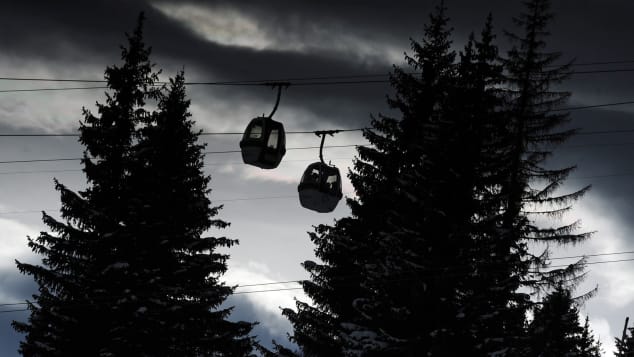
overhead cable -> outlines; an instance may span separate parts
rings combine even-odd
[[[229,295],[249,294],[253,293],[274,292],[293,290],[300,290],[304,288],[298,287],[296,288],[283,288],[271,289],[255,290],[234,292]],[[308,280],[304,279],[302,280],[293,280],[278,282],[272,282],[257,284],[236,285],[238,287],[248,287],[292,283],[300,283]],[[584,265],[606,264],[611,263],[616,263],[634,261],[634,257],[630,259],[609,260],[605,261],[589,262],[584,263]],[[12,303],[2,303],[0,306],[16,306],[28,304],[30,302],[16,302]],[[23,311],[27,311],[29,309],[17,309],[13,310],[0,310],[0,313]],[[551,266],[548,268],[560,268],[569,267],[570,263],[566,265],[557,265]],[[397,281],[402,281],[418,279],[419,277],[414,278],[400,279]],[[599,255],[620,254],[626,252],[618,252],[614,253],[597,254]],[[471,272],[461,273],[464,274],[471,274]],[[571,257],[560,257],[563,258],[573,258]],[[549,273],[547,271],[543,273]]]
[[[78,133],[19,133],[15,134],[0,134],[0,137],[78,137],[81,135]],[[201,136],[224,135],[243,135],[243,132],[201,132],[200,134]],[[319,131],[304,130],[306,131],[285,131],[285,134],[313,134]],[[351,129],[336,129],[337,132],[347,132],[362,131],[368,128],[353,128]]]
[[[310,81],[347,79],[362,78],[383,77],[388,76],[391,72],[389,71],[381,73],[346,74],[340,75],[316,75],[293,77],[287,77],[271,79],[231,80],[225,81],[185,81],[185,85],[220,85],[243,84],[267,84],[273,82]],[[56,82],[79,83],[107,83],[107,80],[103,79],[69,78],[22,77],[16,76],[1,76],[0,80],[7,81],[38,82]],[[570,74],[605,73],[615,73],[627,71],[634,71],[633,67],[617,69],[599,69],[593,70],[571,71]],[[634,59],[625,61],[597,62],[591,62],[572,64],[573,67],[580,66],[619,64],[634,63]],[[169,84],[169,81],[155,81],[156,84]],[[408,74],[420,74],[423,72],[405,72]],[[561,67],[559,64],[545,67]]]
[[[76,157],[74,158],[61,158],[41,159],[19,160],[12,160],[0,161],[0,164],[29,163],[42,162],[70,161],[77,161],[85,159]],[[237,153],[242,152],[239,150],[229,150],[225,151],[207,151],[202,153],[209,155],[218,154]],[[365,144],[352,144],[348,145],[334,145],[325,146],[323,147],[330,148],[357,147],[361,146],[365,146]],[[306,147],[294,147],[286,148],[286,150],[297,150],[318,149],[320,146],[308,146]]]

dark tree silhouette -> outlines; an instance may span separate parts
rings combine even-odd
[[[304,263],[312,278],[303,287],[315,304],[298,302],[297,311],[283,310],[295,328],[292,338],[308,356],[343,355],[381,356],[458,355],[522,355],[527,353],[526,314],[535,302],[521,288],[546,291],[562,283],[573,284],[582,277],[583,260],[564,268],[544,272],[549,252],[536,256],[528,251],[531,243],[575,244],[589,237],[591,233],[576,233],[578,222],[558,227],[539,227],[532,215],[559,216],[569,209],[571,202],[581,197],[589,188],[562,195],[556,191],[574,168],[550,169],[543,164],[554,146],[574,134],[574,130],[560,130],[568,119],[567,114],[557,111],[570,94],[552,89],[568,76],[568,66],[552,67],[560,54],[545,52],[546,26],[551,18],[547,0],[526,1],[526,11],[515,20],[524,35],[508,34],[517,44],[500,63],[490,17],[479,40],[470,39],[457,64],[451,46],[449,25],[443,4],[431,15],[422,43],[412,41],[413,56],[407,56],[408,71],[396,67],[391,81],[396,93],[388,104],[402,114],[400,120],[380,115],[364,134],[373,147],[362,147],[350,177],[358,197],[347,200],[353,215],[336,221],[333,226],[319,225],[311,235],[322,264]]]
[[[31,315],[28,323],[13,322],[17,331],[26,333],[25,341],[21,343],[20,352],[26,356],[64,356],[97,355],[108,352],[107,341],[113,327],[108,321],[115,301],[133,298],[128,292],[109,288],[111,272],[126,263],[119,263],[119,256],[135,254],[132,248],[123,244],[129,239],[125,227],[128,204],[127,187],[130,174],[131,149],[136,126],[148,113],[142,109],[149,90],[157,78],[148,59],[149,51],[142,43],[141,23],[133,35],[128,37],[128,47],[122,49],[123,66],[107,67],[105,77],[112,94],[107,95],[106,104],[97,104],[99,117],[84,109],[84,120],[80,128],[80,141],[86,148],[82,162],[89,186],[87,190],[76,195],[56,180],[56,188],[61,194],[63,222],[44,213],[43,219],[53,233],[42,232],[38,238],[29,240],[29,245],[33,251],[44,256],[41,266],[17,262],[21,273],[32,275],[39,285],[39,294],[34,296],[34,304],[29,304]]]
[[[439,350],[449,354],[460,346],[450,341],[455,338],[453,325],[457,312],[455,284],[461,272],[449,270],[456,267],[461,245],[451,236],[453,215],[445,214],[455,200],[450,182],[456,182],[449,172],[452,168],[450,144],[455,142],[455,123],[447,117],[450,96],[456,84],[455,53],[451,50],[450,32],[444,6],[440,6],[431,16],[422,43],[412,41],[413,55],[406,58],[410,69],[395,68],[391,81],[397,95],[389,100],[389,105],[401,112],[402,118],[396,119],[381,115],[372,121],[373,129],[365,131],[364,135],[374,147],[361,147],[353,170],[349,175],[358,197],[347,201],[353,216],[338,220],[334,226],[319,226],[310,237],[317,246],[316,254],[324,264],[303,264],[311,274],[312,280],[304,283],[304,289],[315,303],[313,307],[299,301],[297,313],[287,308],[284,312],[295,328],[293,338],[308,356],[342,355],[346,354],[416,356]],[[411,75],[412,71],[422,71],[421,75]]]
[[[198,134],[192,132],[182,73],[172,82],[166,95],[154,86],[158,76],[149,60],[150,51],[142,42],[142,14],[135,32],[128,39],[128,47],[122,49],[123,65],[106,68],[105,76],[110,91],[105,104],[97,104],[99,117],[84,109],[85,118],[80,127],[80,142],[86,147],[83,162],[89,188],[77,195],[56,181],[56,187],[61,192],[63,222],[44,214],[44,220],[53,233],[44,232],[29,244],[34,251],[44,256],[42,266],[17,262],[22,272],[33,276],[40,286],[35,302],[29,305],[31,313],[28,323],[14,322],[16,330],[27,333],[19,351],[26,356],[202,356],[249,356],[255,342],[247,336],[253,325],[245,322],[232,323],[225,320],[231,309],[216,310],[233,290],[218,281],[226,269],[227,255],[217,253],[215,248],[235,244],[233,239],[200,236],[210,228],[224,228],[228,223],[214,218],[220,207],[210,207],[208,183],[211,179],[202,173],[202,146],[196,143]],[[158,100],[158,111],[150,112],[145,109],[146,100]]]
[[[506,33],[514,44],[504,61],[506,80],[505,85],[507,105],[506,113],[508,117],[504,136],[509,139],[507,176],[501,186],[501,192],[506,198],[501,229],[501,239],[509,249],[506,255],[512,269],[508,273],[511,290],[516,292],[518,287],[525,287],[535,291],[545,291],[562,283],[574,285],[583,275],[584,263],[583,259],[563,269],[542,270],[548,266],[548,248],[541,255],[532,255],[529,251],[529,244],[555,245],[576,244],[590,237],[592,233],[578,233],[579,222],[550,227],[541,227],[534,222],[537,215],[558,218],[570,209],[571,203],[580,198],[588,191],[589,185],[576,191],[562,194],[558,190],[575,166],[558,169],[545,166],[546,159],[551,156],[554,147],[574,135],[575,130],[561,128],[569,122],[569,114],[559,109],[566,102],[571,93],[557,90],[556,86],[568,77],[570,64],[560,65],[555,64],[561,57],[560,53],[547,51],[548,26],[553,17],[548,0],[531,0],[525,2],[525,10],[514,21],[523,34]],[[507,337],[514,348],[508,351],[512,354],[519,354],[524,339],[522,325],[517,321],[514,331],[508,330]],[[516,294],[509,302],[510,306],[527,311],[532,304],[526,295]]]
[[[579,349],[579,357],[602,357],[602,349],[600,341],[596,339],[591,330],[589,324],[589,317],[586,317],[579,343],[578,347]]]
[[[569,356],[600,357],[600,347],[590,332],[588,318],[582,327],[579,321],[579,312],[576,301],[571,296],[571,291],[559,286],[545,298],[542,304],[535,309],[534,318],[528,327],[529,349],[529,356],[553,357],[558,356]]]
[[[626,325],[624,328],[623,334],[620,338],[616,337],[615,340],[616,351],[614,352],[615,357],[624,357],[634,355],[634,327],[627,328],[627,324],[629,321],[629,316],[626,320]]]
[[[505,128],[508,118],[503,108],[502,73],[503,69],[494,40],[492,18],[490,14],[478,41],[472,35],[461,55],[458,67],[458,84],[449,108],[452,119],[456,122],[449,160],[453,163],[455,178],[452,183],[454,198],[451,202],[454,229],[452,235],[460,238],[460,244],[463,248],[460,253],[461,277],[457,282],[459,293],[458,304],[459,310],[455,328],[462,342],[463,353],[481,355],[506,352],[509,348],[508,336],[511,332],[509,327],[523,327],[525,309],[519,309],[509,302],[526,296],[517,292],[517,285],[508,275],[514,268],[514,261],[508,257],[513,242],[503,238],[500,229],[506,196],[501,192],[500,188],[508,173],[508,142]]]
[[[553,89],[569,76],[569,64],[559,66],[554,64],[562,55],[557,52],[545,52],[548,22],[552,19],[549,0],[533,0],[525,2],[527,11],[514,20],[524,31],[523,37],[512,34],[507,35],[518,44],[510,50],[505,61],[508,107],[507,135],[510,140],[511,162],[508,180],[502,187],[508,196],[504,226],[518,241],[517,251],[529,256],[525,251],[527,242],[566,244],[578,243],[590,237],[592,233],[575,233],[579,225],[578,221],[564,226],[543,228],[536,226],[530,216],[539,214],[554,217],[558,217],[570,209],[570,203],[578,199],[586,193],[589,186],[567,194],[557,194],[557,190],[576,166],[559,169],[545,167],[545,160],[552,155],[552,148],[570,138],[577,131],[573,129],[564,130],[560,128],[569,121],[568,113],[557,109],[567,102],[570,93]],[[539,280],[526,281],[532,287],[539,287],[542,283],[550,287],[557,285],[556,279],[573,277],[583,268],[582,264],[572,264],[568,269],[555,271],[550,274],[539,274]],[[546,209],[538,212],[530,211],[531,206],[540,206]],[[540,265],[544,259],[533,257],[532,264]]]
[[[129,320],[120,322],[129,326],[128,334],[141,333],[136,339],[144,342],[141,347],[145,354],[153,350],[155,355],[194,356],[248,356],[253,348],[253,340],[247,336],[253,325],[248,323],[226,321],[231,309],[217,309],[233,290],[217,280],[226,271],[228,255],[216,252],[218,247],[229,247],[238,242],[224,237],[201,237],[209,228],[225,228],[229,224],[215,217],[222,206],[210,207],[208,186],[210,178],[203,173],[203,145],[197,143],[198,133],[193,132],[193,122],[188,111],[190,102],[186,99],[183,72],[170,82],[169,92],[159,100],[158,112],[148,118],[139,130],[139,140],[132,150],[134,159],[130,184],[129,229],[139,249],[129,262],[129,271],[119,269],[121,280],[133,271],[136,275],[129,288],[145,298],[139,303],[135,303],[122,317]],[[143,313],[135,314],[139,305],[143,305]],[[140,316],[130,320],[129,315]]]

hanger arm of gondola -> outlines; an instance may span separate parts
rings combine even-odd
[[[324,160],[323,159],[323,148],[325,140],[326,135],[328,135],[332,136],[336,133],[340,132],[340,130],[322,130],[321,131],[317,131],[313,132],[319,137],[321,137],[321,140],[319,154],[320,161],[325,164]]]
[[[271,82],[267,83],[264,83],[267,85],[278,89],[276,101],[274,107],[272,111],[269,115],[268,118],[272,118],[278,107],[280,102],[282,89],[287,87],[290,86],[290,82]]]
[[[332,136],[337,133],[341,132],[343,130],[317,130],[319,131],[314,131],[314,134],[318,136],[328,135]]]
[[[323,156],[323,148],[325,140],[325,134],[322,134],[321,137],[320,149],[319,153],[319,157],[321,162],[324,163]]]

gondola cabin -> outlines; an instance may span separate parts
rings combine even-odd
[[[321,213],[325,213],[333,211],[342,197],[342,182],[339,170],[335,166],[330,166],[322,162],[316,162],[309,165],[305,171],[298,186],[300,204],[304,207]]]
[[[258,117],[251,120],[246,129],[240,142],[240,146],[243,160],[244,163],[266,169],[272,169],[278,166],[286,152],[285,145],[285,134],[283,124],[268,117]]]

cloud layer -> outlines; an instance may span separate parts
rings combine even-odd
[[[131,31],[140,10],[147,14],[146,39],[153,48],[153,58],[165,79],[184,67],[188,81],[204,81],[271,79],[316,76],[386,74],[409,50],[409,37],[420,39],[432,1],[336,1],[302,2],[285,0],[259,1],[154,1],[132,0],[62,1],[27,0],[0,3],[0,76],[101,79],[106,66],[118,62],[125,31]],[[279,171],[262,171],[240,165],[240,154],[208,155],[206,168],[212,176],[212,200],[226,204],[220,215],[233,225],[223,233],[242,242],[231,250],[231,268],[226,281],[245,284],[301,279],[306,277],[298,263],[313,258],[313,248],[306,233],[313,226],[349,214],[342,201],[334,214],[321,215],[300,208],[295,194],[303,168],[318,157],[317,150],[289,151]],[[569,217],[583,219],[585,229],[599,231],[587,244],[564,250],[556,249],[553,255],[607,252],[631,250],[634,190],[629,176],[609,176],[615,174],[631,175],[631,133],[578,136],[558,150],[550,164],[554,166],[577,164],[579,169],[565,190],[592,182],[593,190]],[[634,3],[588,0],[572,2],[553,2],[557,18],[553,24],[550,48],[564,51],[564,59],[576,58],[581,62],[634,59],[634,47],[626,45],[634,33],[630,20]],[[367,127],[371,114],[389,113],[384,97],[392,91],[387,84],[290,87],[285,93],[275,119],[283,121],[287,130],[304,130]],[[104,101],[103,90],[25,93],[0,93],[0,132],[66,132],[77,127],[82,107],[93,108],[95,101]],[[266,87],[226,87],[188,86],[193,117],[204,131],[241,131],[250,119],[272,108],[275,93]],[[78,162],[1,165],[0,170],[0,212],[56,208],[60,200],[52,185],[53,175],[76,190],[86,185],[81,172],[14,173],[18,171],[79,169]],[[593,265],[580,293],[599,284],[599,294],[584,308],[605,347],[611,346],[612,334],[620,331],[624,316],[634,307],[629,279],[634,273],[630,262]],[[36,289],[32,281],[18,274],[12,264],[13,258],[30,259],[25,237],[43,228],[37,214],[0,214],[0,294],[2,302],[25,299]],[[295,291],[236,296],[228,303],[236,306],[234,318],[262,321],[257,330],[262,341],[284,340],[288,324],[279,315],[278,306],[292,307]],[[481,1],[447,1],[458,50],[471,31],[478,32],[488,12],[493,12],[496,29],[512,29],[511,17],[520,11],[520,1],[495,0]],[[629,71],[616,74],[578,74],[562,86],[572,91],[575,105],[634,100]],[[8,160],[81,156],[82,148],[73,138],[26,139],[0,138],[0,160]],[[615,107],[608,110],[574,111],[571,125],[586,130],[633,129],[631,107]],[[11,318],[27,318],[23,315],[0,314],[0,355],[14,357],[18,336],[7,326]],[[239,137],[203,137],[209,151],[237,150]],[[355,152],[352,148],[330,149],[325,154],[345,173]],[[0,81],[0,89],[59,87],[66,84]],[[319,145],[314,135],[288,135],[288,147]],[[326,139],[332,145],[363,143],[357,132]],[[278,195],[276,199],[234,200]],[[506,49],[510,44],[500,35],[499,42]],[[631,64],[608,67],[627,69]],[[343,191],[352,191],[347,180]]]

